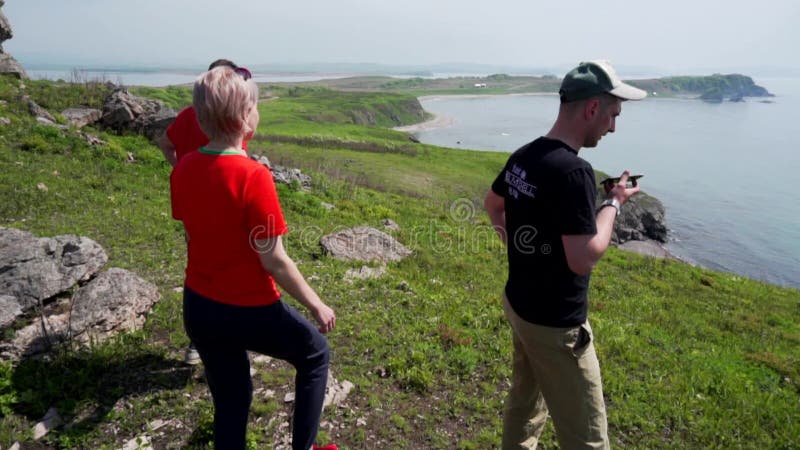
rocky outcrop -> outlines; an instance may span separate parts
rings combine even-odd
[[[269,168],[272,174],[275,183],[284,184],[289,184],[296,183],[301,187],[305,189],[310,189],[312,185],[312,178],[308,175],[303,173],[300,169],[294,168],[290,168],[278,165],[273,165],[266,156],[251,154],[250,158]]]
[[[4,52],[2,46],[3,42],[13,37],[13,33],[9,22],[5,15],[0,10],[0,74],[12,74],[21,79],[27,79],[27,75],[22,67],[11,55]],[[4,3],[0,0],[0,9]]]
[[[164,105],[160,101],[143,98],[130,94],[126,88],[116,88],[106,99],[102,111],[100,123],[104,127],[120,132],[130,131],[136,133],[142,134],[152,140],[160,138],[166,129],[174,120],[177,114],[174,110]]]
[[[112,268],[99,275],[77,291],[72,301],[70,327],[70,334],[83,342],[93,339],[102,338],[123,331],[130,331],[140,328],[144,323],[145,316],[160,297],[156,286],[142,279],[132,272],[118,268]]]
[[[0,227],[0,294],[14,297],[23,313],[40,303],[69,289],[78,282],[87,280],[100,270],[108,258],[102,247],[91,239],[70,235],[64,235],[51,238],[38,238],[30,233],[15,229]]]
[[[356,227],[321,237],[321,244],[325,252],[338,259],[368,262],[382,262],[399,261],[413,253],[391,236],[374,228],[366,227]]]
[[[0,343],[0,359],[14,359],[46,352],[53,346],[67,342],[79,344],[101,341],[117,333],[142,327],[146,315],[160,296],[156,287],[127,270],[112,268],[91,279],[107,261],[106,253],[96,242],[88,238],[68,235],[40,239],[25,231],[0,227],[0,330],[13,328],[12,337]]]
[[[612,243],[620,244],[630,241],[644,241],[651,240],[663,243],[667,242],[667,228],[665,218],[665,210],[663,204],[657,199],[644,193],[640,192],[628,200],[622,207],[620,215],[615,222],[614,230],[612,234]],[[601,203],[604,198],[602,188],[598,190],[597,205]]]

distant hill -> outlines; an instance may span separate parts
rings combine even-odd
[[[694,96],[709,101],[720,101],[727,100],[738,101],[746,97],[773,97],[774,95],[770,93],[763,87],[756,85],[751,77],[739,74],[716,74],[709,76],[677,76],[646,80],[634,80],[629,83],[645,90],[650,94],[673,96]]]
[[[499,94],[530,93],[557,93],[562,80],[552,75],[538,76],[524,76],[501,74],[494,74],[486,76],[468,76],[444,78],[398,78],[386,76],[364,76],[293,83],[270,83],[280,85],[323,86],[340,90],[365,91],[390,91],[401,92],[418,95]],[[697,98],[709,101],[740,101],[746,97],[772,97],[768,90],[755,84],[751,77],[739,74],[716,74],[708,76],[678,76],[650,79],[628,80],[629,83],[647,91],[650,96],[659,97],[686,97]]]

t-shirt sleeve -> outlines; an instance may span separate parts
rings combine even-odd
[[[596,192],[594,174],[590,169],[580,168],[568,172],[564,177],[564,182],[561,187],[560,200],[557,210],[557,227],[561,235],[594,235],[597,231],[596,226],[595,203]]]
[[[257,239],[263,239],[278,236],[284,234],[288,231],[280,206],[277,191],[270,171],[266,167],[260,166],[249,175],[244,195],[247,225],[252,236]]]
[[[510,160],[503,168],[495,179],[491,186],[491,190],[496,194],[505,198],[508,194],[508,186],[506,182],[506,171],[510,164]]]

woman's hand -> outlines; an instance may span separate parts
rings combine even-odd
[[[319,305],[311,311],[315,319],[319,325],[319,331],[322,333],[326,333],[330,331],[335,327],[335,323],[336,319],[333,309],[324,304],[321,301]]]

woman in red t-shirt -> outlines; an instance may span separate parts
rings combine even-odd
[[[244,450],[247,418],[252,395],[248,350],[286,360],[297,369],[295,407],[293,422],[293,449],[304,450],[311,448],[317,433],[327,379],[329,356],[328,344],[323,335],[335,327],[335,315],[308,284],[283,248],[281,236],[287,232],[271,173],[266,167],[248,158],[242,147],[243,140],[251,138],[258,122],[258,87],[252,80],[247,81],[229,67],[218,67],[201,75],[194,84],[193,103],[201,129],[211,139],[206,146],[181,158],[171,175],[172,215],[184,223],[188,241],[188,258],[184,294],[184,325],[203,361],[215,408],[215,448]],[[309,310],[318,324],[316,328],[293,308],[282,301],[275,282]]]

